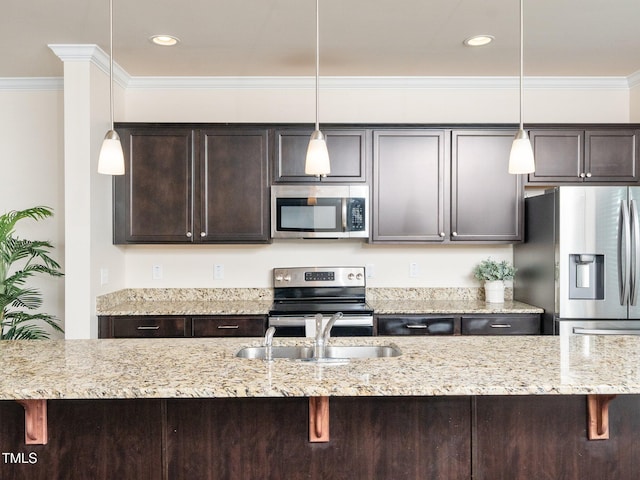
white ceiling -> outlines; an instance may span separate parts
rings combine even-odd
[[[315,33],[315,0],[114,0],[114,60],[133,76],[281,76],[314,75]],[[506,76],[518,74],[519,0],[320,0],[321,48],[321,76]],[[640,70],[640,0],[525,0],[525,76],[628,76]],[[0,77],[46,77],[62,75],[62,63],[46,45],[51,44],[98,44],[108,53],[109,0],[2,0],[0,19]],[[481,33],[495,35],[496,41],[489,46],[472,49],[461,44],[466,37]],[[147,37],[160,33],[173,34],[182,40],[178,47],[164,48],[152,45]]]

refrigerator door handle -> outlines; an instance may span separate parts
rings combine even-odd
[[[630,281],[630,266],[631,240],[629,211],[627,201],[623,200],[621,203],[618,231],[618,275],[620,294],[620,304],[625,305],[628,303],[629,293],[628,289]],[[623,242],[624,244],[624,257],[623,254]]]
[[[637,276],[638,274],[640,258],[640,227],[638,217],[637,200],[630,200],[630,207],[631,239],[632,250],[629,265],[631,266],[630,277],[630,285],[631,289],[630,298],[630,305],[635,306],[637,302],[638,286]]]

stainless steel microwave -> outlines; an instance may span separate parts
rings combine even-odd
[[[348,185],[275,185],[271,187],[271,238],[369,238],[369,187],[365,185]]]

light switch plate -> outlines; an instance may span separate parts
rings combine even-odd
[[[224,278],[224,265],[222,264],[215,264],[214,267],[214,279],[216,280],[220,280]]]
[[[152,279],[155,280],[160,280],[163,278],[163,274],[162,265],[153,265],[152,268]]]
[[[419,276],[419,267],[418,263],[412,262],[409,266],[409,275],[411,278],[415,278]]]

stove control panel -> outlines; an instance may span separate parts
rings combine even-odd
[[[291,287],[333,287],[350,286],[365,287],[365,267],[293,267],[291,268],[274,268],[273,273],[274,288]]]

